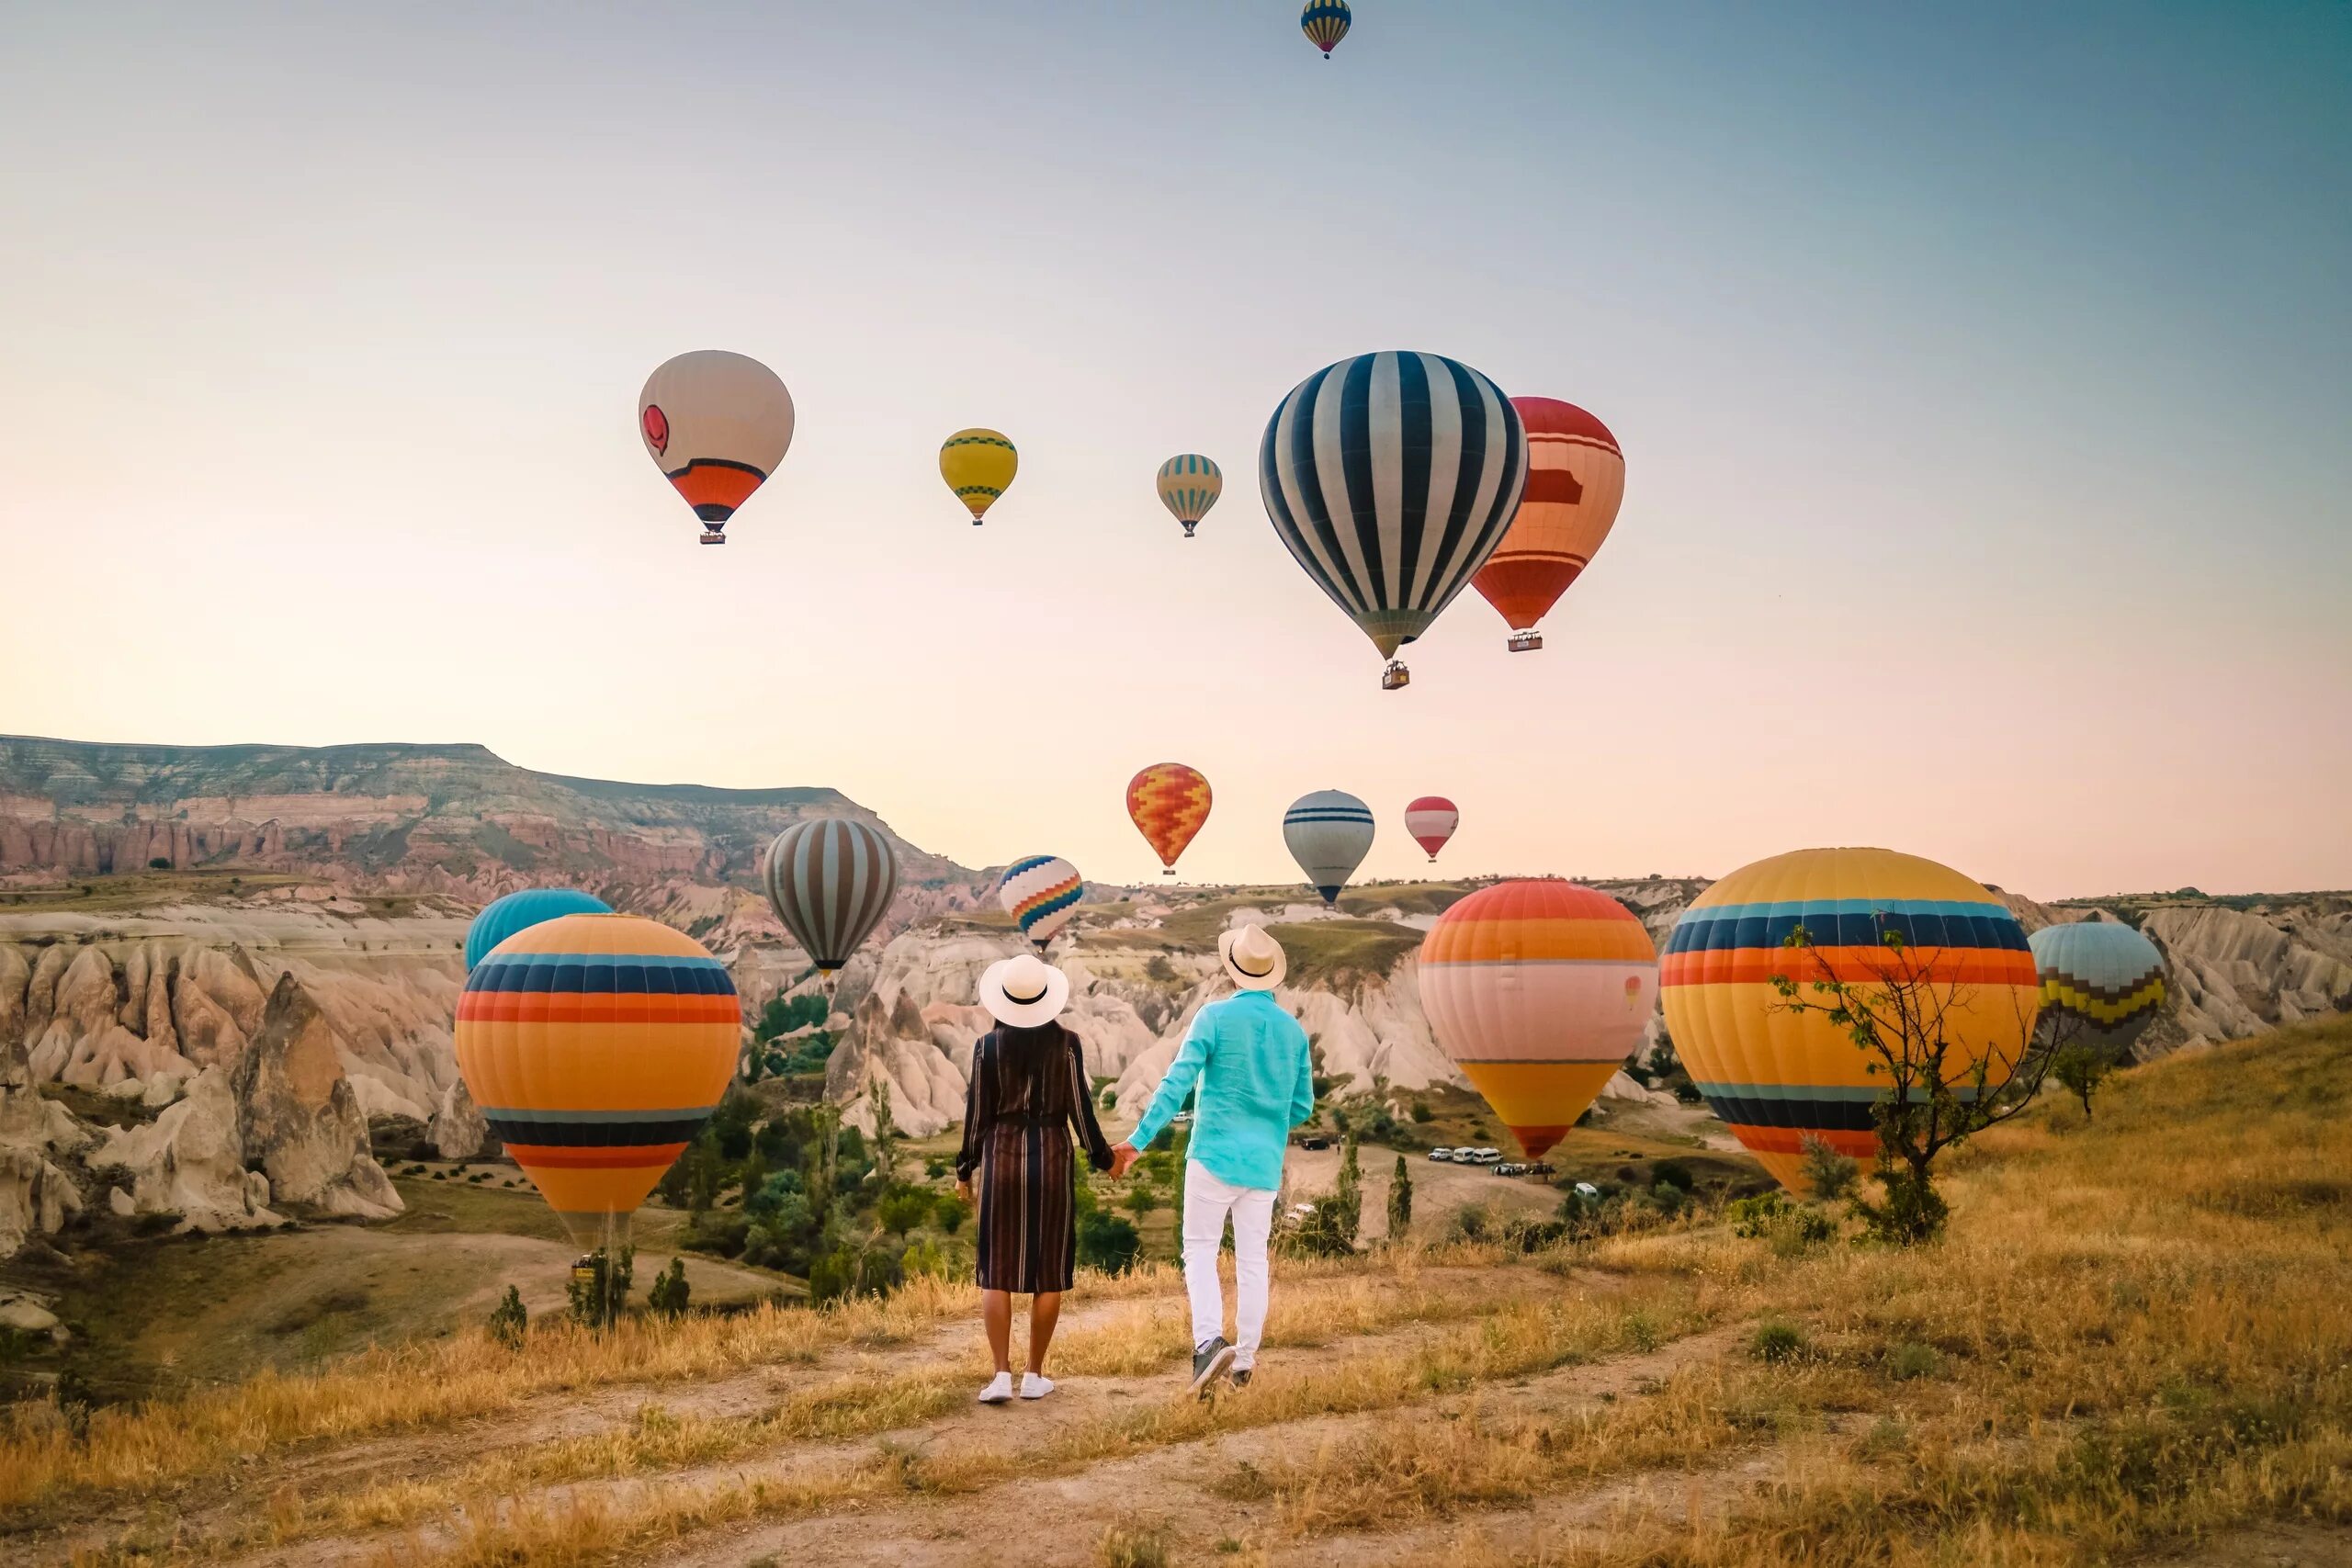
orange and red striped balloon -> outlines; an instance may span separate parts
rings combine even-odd
[[[1484,1097],[1532,1159],[1539,1157],[1563,1137],[1640,1043],[1657,991],[1658,956],[1644,925],[1619,902],[1589,887],[1554,879],[1500,883],[1454,903],[1430,930],[1420,950],[1419,982],[1423,1006],[1442,1048]]]
[[[1135,774],[1126,789],[1126,804],[1131,818],[1163,863],[1164,874],[1173,876],[1175,863],[1204,825],[1211,808],[1212,794],[1206,776],[1188,765],[1173,762],[1150,765]]]
[[[650,919],[619,914],[574,914],[534,925],[502,942],[469,974],[457,1013],[456,1053],[460,1072],[492,1135],[501,1140],[575,1237],[585,1245],[625,1224],[716,1108],[735,1071],[741,1041],[741,1003],[728,971],[695,941]]]
[[[1472,581],[1513,629],[1508,644],[1513,652],[1542,648],[1542,637],[1533,628],[1585,569],[1611,529],[1624,492],[1625,464],[1616,439],[1599,419],[1574,404],[1548,398],[1513,398],[1527,434],[1529,473],[1520,506],[1501,542]]]

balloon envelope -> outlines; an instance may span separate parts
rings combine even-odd
[[[1423,1004],[1438,1043],[1510,1129],[1530,1158],[1539,1158],[1566,1133],[1640,1043],[1657,995],[1657,954],[1645,927],[1625,907],[1597,890],[1561,881],[1532,880],[1499,883],[1453,903],[1432,927],[1420,950],[1419,977]]]
[[[1018,464],[1017,452],[1012,442],[1000,432],[976,427],[955,432],[943,445],[939,457],[941,476],[961,502],[965,502],[976,525],[1014,479]]]
[[[1350,29],[1351,14],[1348,0],[1309,0],[1301,12],[1301,31],[1327,58]]]
[[[1453,803],[1445,797],[1430,795],[1415,798],[1405,810],[1405,823],[1408,833],[1424,849],[1432,863],[1457,829],[1460,815]]]
[[[2055,924],[2033,933],[2029,942],[2039,976],[2042,1017],[2069,1036],[2120,1053],[2161,1013],[2166,992],[2162,954],[2149,939],[2129,925],[2101,919]]]
[[[1014,862],[1005,873],[999,888],[999,901],[1041,953],[1073,918],[1083,893],[1083,881],[1076,868],[1067,860],[1050,856],[1029,856]]]
[[[1145,768],[1132,778],[1126,789],[1126,805],[1132,819],[1169,872],[1204,822],[1213,804],[1209,782],[1199,771],[1181,763],[1160,763]]]
[[[489,953],[512,935],[533,925],[571,913],[611,913],[608,904],[588,894],[571,889],[541,888],[523,890],[504,896],[484,908],[469,926],[464,948],[466,966],[469,973]]]
[[[1678,1055],[1713,1111],[1779,1180],[1800,1192],[1804,1140],[1815,1136],[1846,1156],[1868,1161],[1877,1151],[1871,1108],[1885,1089],[1885,1077],[1868,1070],[1877,1059],[1821,1012],[1789,1010],[1770,982],[1777,974],[1807,987],[1824,966],[1868,998],[1894,960],[1882,933],[1902,932],[1905,963],[1926,975],[1959,1030],[1944,1065],[1957,1082],[1985,1060],[1989,1089],[2005,1085],[2033,1030],[2039,984],[2024,931],[2010,910],[1984,887],[1933,861],[1880,849],[1823,849],[1795,852],[1752,863],[1716,882],[1686,910],[1662,951],[1661,988],[1666,1021]],[[1782,945],[1801,924],[1815,945],[1811,953]]]
[[[1616,439],[1600,420],[1574,404],[1545,398],[1513,398],[1526,433],[1530,466],[1522,498],[1502,541],[1473,580],[1476,587],[1514,629],[1513,650],[1542,646],[1532,630],[1580,574],[1608,536],[1622,503],[1626,467]]]
[[[458,1001],[455,1051],[461,1074],[492,1135],[502,1141],[577,1239],[585,1244],[624,1224],[715,1109],[737,1066],[741,1024],[739,997],[725,968],[694,940],[651,920],[620,914],[572,914],[542,922],[509,937],[474,969]]]
[[[1197,524],[1217,502],[1222,491],[1222,474],[1216,464],[1203,455],[1190,454],[1169,458],[1157,471],[1156,489],[1160,501],[1182,525],[1186,536],[1193,536]]]
[[[1386,657],[1422,633],[1488,559],[1520,503],[1528,457],[1519,415],[1490,379],[1438,355],[1382,352],[1340,362],[1302,381],[1276,408],[1261,442],[1259,479],[1270,520],[1295,559]]]
[[[897,887],[899,867],[888,837],[868,824],[850,818],[820,818],[796,824],[773,840],[763,863],[763,882],[773,909],[820,972],[830,975],[839,970],[886,914]]]
[[[1338,790],[1321,790],[1298,798],[1284,814],[1283,835],[1287,848],[1328,908],[1335,905],[1340,892],[1368,853],[1375,833],[1374,815],[1360,798]]]
[[[789,392],[776,374],[754,358],[723,350],[700,350],[679,355],[657,367],[641,389],[639,414],[639,434],[650,457],[705,525],[705,543],[724,542],[723,529],[733,513],[780,465],[793,439],[797,415]]]

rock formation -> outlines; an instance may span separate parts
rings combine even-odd
[[[238,1107],[238,1126],[246,1162],[266,1173],[276,1201],[305,1203],[331,1214],[367,1218],[389,1217],[401,1211],[402,1201],[370,1152],[367,1119],[344,1068],[334,1029],[304,987],[289,974],[280,977],[247,1050],[232,1069],[231,1083]]]
[[[88,1168],[97,1177],[126,1183],[136,1213],[179,1216],[177,1229],[209,1232],[275,1226],[286,1222],[269,1208],[266,1181],[258,1191],[249,1179],[239,1108],[228,1069],[214,1065],[197,1075],[185,1097],[148,1124],[112,1132],[104,1145],[85,1156]]]

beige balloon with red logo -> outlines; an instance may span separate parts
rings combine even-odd
[[[647,380],[639,399],[639,429],[649,453],[704,525],[703,544],[724,544],[728,520],[778,468],[791,445],[797,421],[793,400],[784,382],[763,363],[741,354],[712,349],[683,354],[662,364]]]

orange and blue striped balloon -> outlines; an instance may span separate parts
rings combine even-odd
[[[1948,1082],[1962,1084],[1985,1061],[1988,1089],[2006,1084],[2034,1031],[2040,983],[2025,933],[2011,911],[1983,886],[1938,863],[1881,848],[1797,851],[1750,864],[1716,882],[1686,910],[1661,953],[1661,994],[1666,1021],[1678,1055],[1712,1109],[1771,1173],[1792,1190],[1802,1191],[1804,1141],[1813,1137],[1854,1158],[1871,1160],[1878,1148],[1871,1108],[1887,1091],[1885,1076],[1869,1071],[1876,1058],[1823,1012],[1792,1010],[1771,984],[1776,974],[1798,983],[1803,1002],[1832,1002],[1809,988],[1825,969],[1867,999],[1906,975],[1924,978],[1954,1032],[1945,1063]],[[1800,925],[1812,943],[1810,952],[1783,945]],[[1899,957],[1884,942],[1890,931],[1903,939]]]
[[[470,973],[457,1013],[456,1053],[460,1072],[486,1122],[578,1240],[586,1245],[625,1224],[712,1113],[734,1074],[741,1043],[741,1002],[728,971],[695,941],[650,919],[620,914],[572,914],[531,926],[503,942]]]

